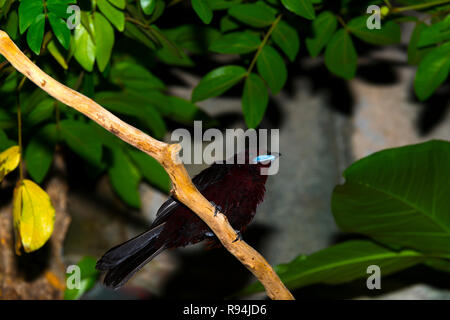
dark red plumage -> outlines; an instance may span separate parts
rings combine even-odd
[[[109,250],[97,263],[97,269],[107,271],[104,281],[105,285],[115,288],[122,286],[129,278],[157,255],[165,249],[179,247],[197,243],[206,239],[211,239],[215,238],[208,226],[191,210],[172,197],[161,206],[153,223],[151,229],[132,239]],[[246,151],[244,164],[214,164],[201,172],[193,178],[193,182],[202,194],[226,215],[233,228],[240,232],[244,230],[254,217],[258,205],[263,201],[267,176],[261,174],[261,168],[270,166],[270,161],[265,161],[254,164]],[[238,159],[235,154],[235,163]]]

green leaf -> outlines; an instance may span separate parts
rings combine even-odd
[[[71,37],[70,31],[65,21],[59,17],[54,14],[50,12],[48,15],[49,21],[54,33],[59,42],[65,49],[69,49],[70,43],[70,35]]]
[[[264,83],[260,77],[255,74],[250,74],[245,81],[244,90],[242,98],[242,107],[245,121],[249,129],[250,128],[256,128],[263,118],[268,104],[268,94],[267,89]]]
[[[44,5],[43,1],[29,0],[21,0],[18,11],[19,17],[19,28],[21,35],[27,30],[29,26],[35,22],[37,17],[44,13]]]
[[[126,0],[109,0],[110,4],[111,3],[120,9],[125,9],[126,4]]]
[[[37,55],[39,55],[43,39],[45,26],[45,14],[41,14],[36,17],[35,21],[31,24],[27,33],[27,42],[31,50]]]
[[[6,24],[5,29],[5,30],[12,40],[16,40],[18,36],[18,15],[16,11],[11,11],[8,15]]]
[[[143,11],[146,15],[150,15],[154,12],[156,5],[157,0],[140,0],[140,4]]]
[[[47,48],[50,53],[54,58],[61,66],[62,68],[66,70],[68,69],[68,65],[64,57],[60,51],[55,41],[53,40],[52,40],[48,43]]]
[[[139,208],[141,204],[138,188],[141,177],[139,171],[131,161],[127,154],[125,154],[121,149],[113,149],[113,161],[112,165],[109,169],[109,176],[111,184],[116,192],[125,203],[132,207]]]
[[[405,247],[428,253],[450,253],[450,221],[449,217],[450,207],[450,190],[449,186],[450,176],[450,142],[440,141],[431,141],[425,143],[381,151],[356,162],[347,169],[344,174],[346,181],[344,185],[337,186],[333,192],[332,203],[332,210],[338,226],[345,231],[363,234],[385,244]]]
[[[241,79],[245,77],[247,71],[243,67],[231,65],[227,65],[229,66],[220,67],[208,73],[199,83],[194,89],[192,95],[192,102],[201,101],[213,97],[218,96],[222,94],[239,82]]]
[[[353,240],[332,246],[312,254],[306,257],[302,256],[287,264],[278,267],[278,273],[282,282],[290,289],[296,289],[310,285],[322,283],[329,284],[337,284],[349,282],[359,278],[367,278],[367,268],[372,265],[378,265],[382,271],[382,277],[410,267],[422,262],[426,258],[418,252],[408,250],[397,252],[389,250],[370,241],[358,240]],[[265,290],[260,283],[254,283],[242,291],[241,294],[249,294]]]
[[[120,61],[122,62],[115,63],[111,69],[110,77],[112,82],[120,86],[134,91],[138,91],[145,92],[149,90],[155,89],[164,90],[165,86],[163,82],[155,76],[147,69],[140,65],[133,62],[127,61]]]
[[[27,115],[26,113],[25,121],[27,126],[31,127],[39,123],[49,119],[53,116],[53,113],[55,104],[55,100],[51,98],[45,98],[45,99],[37,103],[33,108]]]
[[[311,0],[281,0],[282,3],[286,9],[290,10],[298,15],[310,20],[316,19],[315,18],[315,13],[313,5]]]
[[[4,110],[0,108],[0,129],[8,129],[16,126],[15,125],[14,119],[9,113]]]
[[[162,138],[166,132],[166,126],[161,116],[152,104],[150,104],[146,96],[150,95],[150,92],[145,92],[142,94],[138,94],[130,92],[126,94],[119,92],[101,92],[96,94],[96,101],[111,111],[134,117],[152,131],[153,135],[158,138]]]
[[[11,140],[9,140],[6,134],[1,130],[0,131],[0,152],[2,152],[7,149],[15,145],[15,143]]]
[[[203,121],[203,126],[205,127],[212,126],[216,121],[210,117],[197,106],[191,102],[181,98],[173,96],[169,96],[166,100],[169,106],[168,111],[164,113],[164,116],[169,118],[174,121],[187,125],[192,125],[194,120],[199,120]]]
[[[287,69],[285,64],[282,58],[276,50],[270,46],[266,45],[263,49],[258,57],[257,62],[257,67],[259,73],[266,82],[271,90],[272,94],[277,94],[284,86],[286,82],[287,78]]]
[[[381,29],[367,29],[367,16],[361,16],[351,20],[348,24],[347,27],[354,35],[363,41],[371,44],[380,45],[385,45],[396,44],[400,42],[401,38],[401,30],[399,25],[393,21],[388,21],[381,26]]]
[[[194,10],[202,21],[206,24],[209,24],[212,20],[213,16],[213,12],[209,5],[208,1],[206,0],[191,0],[192,6]]]
[[[337,27],[337,20],[334,14],[328,11],[324,11],[316,18],[312,24],[313,36],[312,38],[306,38],[306,45],[309,52],[312,57],[316,57],[328,43],[333,35]]]
[[[81,298],[81,296],[93,288],[98,279],[100,272],[95,268],[96,264],[96,259],[88,256],[84,256],[77,264],[80,272],[80,287],[78,290],[77,288],[71,289],[66,288],[64,295],[64,300],[76,300]],[[66,282],[71,284],[71,276],[73,277],[74,273],[66,273]]]
[[[223,10],[228,9],[232,7],[237,4],[241,3],[243,1],[241,0],[208,0],[208,2],[212,10]]]
[[[128,153],[134,163],[138,168],[143,177],[150,183],[160,189],[166,193],[169,193],[171,185],[170,179],[167,173],[161,165],[154,159],[148,155],[143,152],[136,149],[129,149]]]
[[[273,30],[271,38],[275,43],[287,56],[292,63],[294,61],[298,53],[300,46],[300,40],[297,31],[292,27],[284,21],[280,21],[277,26]]]
[[[25,159],[27,166],[27,171],[36,183],[41,183],[44,179],[51,165],[53,159],[54,149],[57,138],[57,130],[55,124],[49,124],[38,131],[36,135],[30,141],[25,150]]]
[[[180,47],[187,50],[192,53],[201,54],[207,53],[208,49],[212,42],[221,37],[221,33],[217,30],[213,28],[209,27],[200,26],[192,25],[182,25],[175,28],[163,30],[169,39],[170,39]]]
[[[141,30],[134,24],[128,21],[126,21],[125,26],[124,35],[135,40],[140,42],[152,50],[155,50],[156,48],[155,42],[151,39]]]
[[[94,12],[94,23],[96,38],[96,42],[95,46],[96,50],[96,57],[97,65],[101,73],[104,71],[110,59],[115,38],[114,37],[114,30],[106,18],[102,14],[98,12]]]
[[[91,72],[93,69],[95,58],[96,50],[94,42],[86,28],[81,24],[75,29],[74,38],[74,56],[79,63],[86,71]],[[93,21],[89,18],[91,23]]]
[[[428,46],[442,42],[450,39],[450,15],[446,15],[448,16],[443,20],[435,23],[430,26],[425,26],[420,34],[417,46],[420,47]]]
[[[106,0],[97,0],[97,5],[100,10],[105,16],[118,30],[122,32],[124,30],[125,22],[125,17],[124,12],[121,11],[113,6]]]
[[[238,23],[232,18],[228,15],[227,15],[223,17],[220,22],[220,31],[223,33],[234,30],[239,28],[239,23]]]
[[[425,265],[439,271],[450,273],[450,260],[438,259],[430,259],[425,262]]]
[[[343,78],[348,79],[353,78],[356,72],[357,66],[357,54],[355,49],[351,38],[344,29],[341,29],[336,32],[331,39],[327,46],[325,53],[325,63],[328,69],[333,73]]]
[[[81,121],[69,120],[62,120],[60,123],[61,133],[62,137],[70,148],[81,157],[83,158],[92,164],[97,165],[101,163],[102,153],[102,146],[100,142],[96,137],[95,133],[89,125]]]
[[[67,9],[71,3],[72,4],[76,3],[76,1],[74,0],[46,0],[46,7],[48,12],[53,14],[60,18],[65,19],[69,18],[69,14],[67,13]]]
[[[249,53],[256,50],[259,46],[261,42],[259,35],[249,31],[245,31],[243,32],[235,32],[227,34],[214,41],[211,45],[209,49],[214,52],[228,54],[240,54]]]
[[[447,79],[450,68],[450,42],[435,48],[426,55],[422,60],[417,70],[414,81],[414,86],[415,92],[418,98],[423,101],[430,97],[439,86]]]
[[[271,25],[275,18],[275,12],[273,9],[262,2],[257,2],[253,3],[249,3],[236,5],[231,7],[228,11],[229,15],[242,22],[251,26],[259,28]]]
[[[414,29],[409,42],[408,49],[408,63],[412,65],[416,65],[420,63],[424,56],[429,53],[432,48],[419,48],[418,46],[418,42],[423,31],[426,27],[425,23],[419,22]]]

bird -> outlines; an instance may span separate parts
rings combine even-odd
[[[207,239],[214,243],[217,239],[209,227],[192,211],[172,195],[158,210],[155,219],[148,230],[133,238],[108,250],[96,263],[96,269],[106,272],[103,282],[105,286],[115,289],[122,287],[134,274],[164,250],[195,244]],[[251,151],[247,150],[234,154],[232,161],[216,162],[202,171],[191,180],[199,191],[215,208],[215,216],[219,210],[225,215],[237,234],[236,242],[242,239],[242,233],[253,219],[259,204],[263,201],[266,189],[265,185],[268,175],[263,173],[263,168],[268,168],[281,154],[262,151]],[[245,161],[238,161],[240,156]]]

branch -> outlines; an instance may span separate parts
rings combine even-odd
[[[295,299],[281,281],[278,276],[267,262],[259,253],[243,241],[232,242],[237,237],[226,216],[221,213],[214,217],[215,208],[200,193],[193,184],[178,156],[181,146],[177,144],[166,144],[151,137],[143,132],[124,122],[91,99],[65,86],[48,75],[28,59],[9,37],[6,33],[0,30],[0,53],[20,72],[51,96],[85,115],[124,141],[153,157],[162,165],[169,175],[173,184],[172,191],[174,196],[192,210],[207,224],[227,250],[231,253],[256,276],[266,289],[267,294],[271,299],[290,300]]]

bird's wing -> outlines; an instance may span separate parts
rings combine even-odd
[[[222,180],[228,172],[230,168],[230,166],[226,164],[219,164],[215,163],[209,167],[205,169],[195,176],[192,180],[197,189],[201,192],[209,186],[218,182]],[[165,202],[164,202],[157,212],[156,217],[151,227],[155,227],[165,222],[178,207],[182,206],[184,205],[172,196]]]

